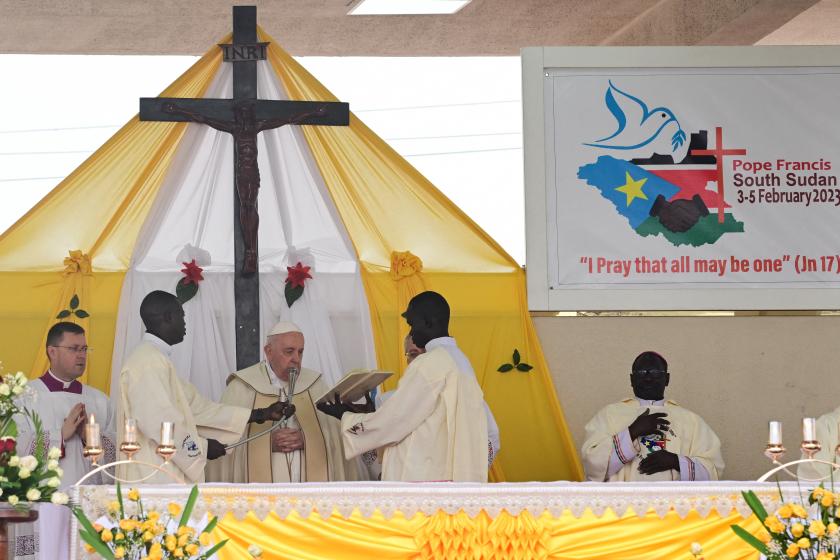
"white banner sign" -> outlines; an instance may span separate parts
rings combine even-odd
[[[546,157],[547,202],[547,271],[549,290],[609,287],[636,289],[689,286],[708,288],[727,286],[788,288],[840,287],[840,108],[840,68],[731,68],[577,69],[547,70],[543,81]]]

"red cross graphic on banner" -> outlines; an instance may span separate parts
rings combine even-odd
[[[718,209],[718,222],[722,224],[725,218],[724,213],[725,206],[724,195],[723,156],[742,155],[746,155],[746,149],[724,149],[722,139],[722,127],[716,127],[715,132],[716,143],[714,150],[704,149],[706,150],[699,149],[691,150],[691,155],[710,155],[715,156],[716,160],[717,176],[717,184],[719,204]]]

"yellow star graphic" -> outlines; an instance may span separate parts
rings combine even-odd
[[[628,171],[626,171],[626,180],[625,184],[615,189],[615,190],[626,194],[626,203],[628,208],[635,198],[640,198],[646,200],[648,199],[642,188],[648,179],[646,178],[635,181]]]

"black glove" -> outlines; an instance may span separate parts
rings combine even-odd
[[[267,420],[277,421],[291,417],[295,412],[295,406],[289,402],[277,401],[267,408],[253,409],[249,418],[249,422],[255,422],[261,424]]]
[[[677,455],[671,452],[665,450],[661,450],[652,453],[646,457],[639,463],[638,470],[641,474],[649,475],[670,470],[680,471],[679,463],[679,459]]]
[[[667,413],[658,413],[650,414],[650,409],[648,407],[641,415],[640,414],[628,428],[631,441],[643,436],[653,435],[664,436],[664,431],[670,427],[670,422],[667,418]]]
[[[352,411],[351,407],[341,402],[338,391],[334,395],[334,401],[332,402],[328,401],[317,404],[317,408],[322,412],[326,414],[334,417],[340,420],[345,412]]]
[[[365,393],[365,404],[360,404],[348,403],[344,406],[347,406],[351,412],[358,413],[370,413],[375,412],[376,408],[370,391]]]
[[[214,439],[207,439],[207,456],[209,460],[214,460],[227,454],[226,453],[225,446],[218,441]]]

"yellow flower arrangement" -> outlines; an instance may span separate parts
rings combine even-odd
[[[91,523],[79,507],[72,509],[80,524],[80,535],[88,552],[96,554],[106,560],[171,560],[176,558],[182,560],[207,560],[228,542],[226,538],[213,546],[211,534],[217,523],[215,516],[200,532],[187,525],[198,497],[198,487],[194,486],[185,505],[170,503],[167,509],[168,514],[162,515],[156,511],[145,512],[139,491],[132,488],[127,495],[128,500],[136,503],[136,513],[128,515],[123,501],[121,487],[117,483],[117,500],[111,503],[107,509],[110,528],[98,523]]]
[[[840,547],[840,494],[828,490],[821,486],[814,489],[808,496],[807,504],[783,503],[771,514],[767,512],[755,494],[751,491],[742,493],[750,508],[767,530],[758,535],[754,535],[737,525],[731,525],[736,534],[770,560],[836,560]]]

